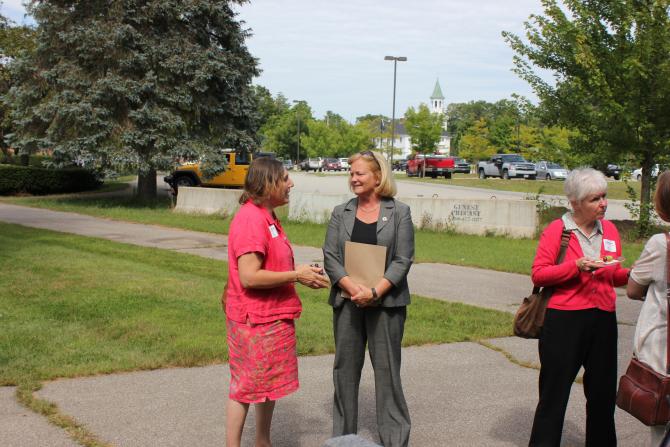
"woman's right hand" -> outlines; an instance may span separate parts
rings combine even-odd
[[[315,267],[308,265],[298,265],[296,268],[297,277],[296,278],[297,282],[313,289],[317,289],[329,287],[330,283],[327,277],[323,272],[323,267]]]
[[[577,267],[579,271],[584,272],[592,272],[603,267],[603,263],[601,261],[588,257],[582,257],[575,261]]]

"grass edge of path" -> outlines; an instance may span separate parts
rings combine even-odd
[[[57,427],[64,430],[68,437],[79,444],[86,447],[113,447],[112,445],[101,440],[84,425],[78,422],[72,417],[62,413],[57,405],[47,400],[36,397],[34,394],[42,388],[42,383],[34,381],[29,381],[17,387],[15,395],[18,402],[28,409],[39,415],[46,417],[48,422]]]

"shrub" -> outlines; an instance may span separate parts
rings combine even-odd
[[[101,185],[93,172],[79,168],[51,169],[10,165],[0,165],[0,195],[23,193],[39,195],[74,192],[96,189]]]
[[[29,156],[29,161],[28,165],[32,167],[45,167],[45,162],[48,162],[52,160],[52,157],[47,155],[33,154]],[[7,154],[0,154],[0,164],[6,164],[21,165],[21,157],[16,155]]]

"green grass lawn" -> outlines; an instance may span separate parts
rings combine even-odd
[[[0,385],[23,385],[56,378],[175,366],[196,366],[226,361],[225,322],[220,308],[219,299],[227,273],[227,263],[179,253],[166,255],[166,251],[0,223],[0,285],[3,291],[0,304]],[[462,341],[511,335],[511,314],[413,296],[406,328],[405,345]],[[299,292],[304,304],[303,316],[298,322],[298,350],[301,355],[314,355],[332,352],[332,310],[327,304],[327,290],[314,291],[300,286]]]
[[[553,180],[551,181],[518,179],[504,180],[496,178],[480,179],[473,174],[467,175],[456,174],[452,179],[437,178],[437,179],[428,178],[408,177],[404,174],[395,173],[395,178],[400,181],[410,180],[425,183],[437,183],[456,186],[461,186],[506,191],[526,193],[532,195],[539,193],[543,194],[564,196],[563,186],[565,182]],[[622,181],[613,181],[608,183],[608,199],[630,200],[627,192],[626,183]],[[627,182],[634,188],[639,198],[640,190],[640,182],[632,181]]]
[[[499,236],[481,236],[420,230],[416,234],[416,262],[434,262],[477,267],[515,273],[529,274],[537,243],[536,239],[515,239]],[[9,203],[82,213],[89,215],[127,221],[222,234],[227,234],[231,216],[209,216],[174,213],[171,209],[170,199],[166,198],[146,203],[129,197],[111,197],[103,198],[91,195],[76,197],[19,197],[1,199]],[[298,245],[321,247],[325,238],[326,224],[320,224],[291,222],[284,218],[283,225],[292,243]],[[625,265],[630,265],[640,254],[643,243],[624,243]],[[278,213],[281,217],[286,215],[285,209],[279,209]]]

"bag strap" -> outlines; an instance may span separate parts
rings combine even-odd
[[[561,239],[561,243],[559,253],[555,264],[560,264],[564,260],[566,253],[568,244],[571,237],[571,230],[569,230],[564,227],[562,232]],[[538,294],[541,288],[542,287],[534,285],[533,289],[532,294]],[[668,356],[670,357],[670,350]],[[670,299],[670,294],[668,298]],[[670,300],[669,304],[670,306]]]
[[[667,325],[667,320],[670,316],[670,234],[665,232],[666,240],[666,295],[667,309],[668,313],[666,313],[666,375],[670,375],[670,331]]]

